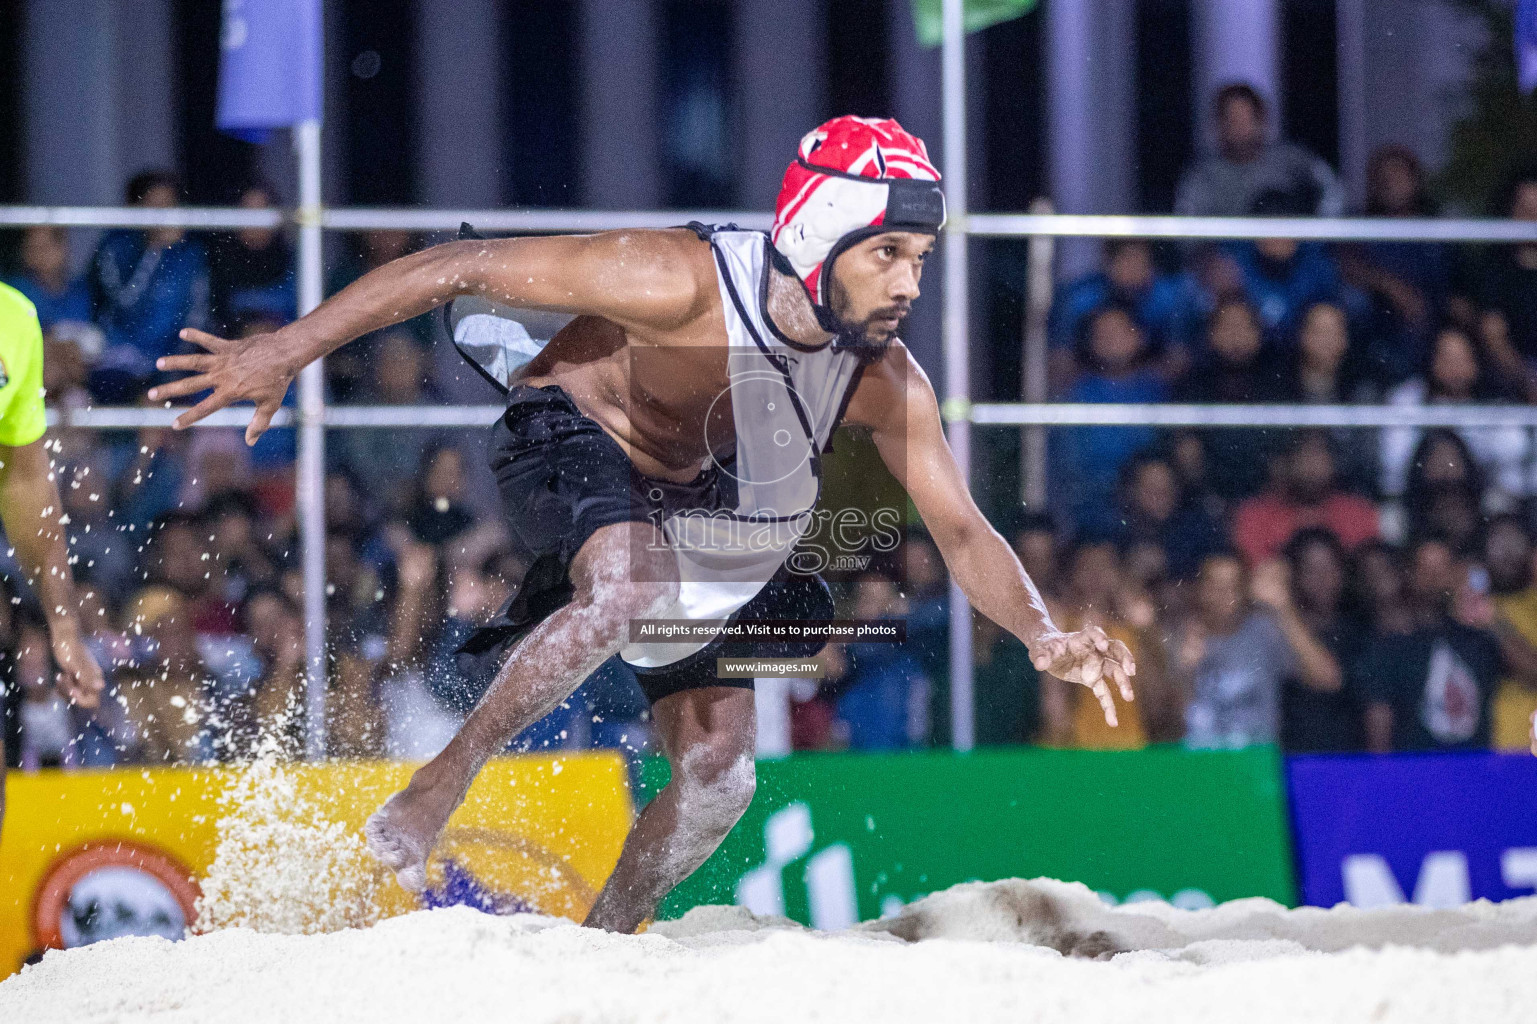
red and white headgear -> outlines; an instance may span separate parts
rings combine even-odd
[[[829,268],[837,255],[863,239],[891,230],[938,233],[945,220],[944,197],[937,183],[941,176],[929,160],[924,142],[903,129],[895,120],[844,116],[828,121],[802,138],[796,160],[787,169],[777,203],[771,239],[806,284],[816,304],[827,305]]]

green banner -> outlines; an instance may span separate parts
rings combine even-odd
[[[759,785],[752,808],[714,856],[668,898],[659,916],[670,919],[699,904],[735,903],[829,929],[877,917],[928,893],[965,881],[1044,876],[1085,883],[1111,900],[1159,898],[1194,908],[1239,897],[1262,896],[1293,906],[1295,897],[1279,757],[1273,748],[1198,753],[1165,747],[1127,753],[1022,749],[954,754],[940,751],[883,755],[803,754],[758,764]],[[658,791],[668,777],[668,763],[656,758],[643,766],[643,794]]]
[[[963,21],[966,32],[974,32],[1029,13],[1037,4],[1039,0],[964,0]],[[933,47],[942,43],[943,29],[942,0],[911,0],[918,40],[922,46]]]

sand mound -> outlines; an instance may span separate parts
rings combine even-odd
[[[1084,886],[1045,879],[963,884],[914,902],[892,919],[860,925],[860,930],[887,933],[907,941],[943,938],[989,942],[1020,942],[1048,947],[1066,955],[1101,958],[1132,951],[1155,951],[1204,963],[1208,944],[1228,955],[1272,955],[1276,952],[1335,952],[1355,947],[1376,949],[1391,946],[1422,948],[1448,953],[1537,943],[1537,897],[1494,904],[1484,900],[1453,910],[1430,910],[1409,905],[1365,911],[1350,907],[1289,909],[1267,899],[1236,900],[1206,911],[1182,911],[1159,901],[1109,908]]]
[[[1084,887],[1043,881],[963,885],[917,902],[896,918],[832,936],[731,908],[703,908],[637,937],[606,935],[538,916],[491,917],[463,908],[421,912],[327,935],[274,935],[237,927],[173,943],[160,939],[123,939],[50,955],[0,986],[0,1021],[182,1021],[206,1024],[280,1020],[395,1022],[509,1020],[571,1024],[582,1022],[978,1021],[1169,1022],[1495,1022],[1532,1020],[1537,1007],[1537,898],[1451,911],[1338,909],[1289,911],[1267,901],[1245,900],[1194,913],[1151,904],[1107,909]]]

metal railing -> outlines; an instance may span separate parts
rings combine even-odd
[[[970,304],[961,246],[953,249],[944,282],[945,418],[958,462],[970,473],[970,426],[1042,427],[1135,425],[1211,427],[1537,427],[1537,408],[1522,406],[1321,406],[1087,405],[1040,403],[972,403],[966,371],[969,355],[966,319]],[[172,227],[208,230],[297,226],[312,232],[384,229],[449,232],[466,220],[485,231],[546,233],[675,226],[694,220],[763,229],[770,221],[765,214],[741,211],[425,210],[390,208],[255,210],[240,208],[141,208],[0,206],[0,227],[55,225],[75,228]],[[962,203],[953,202],[948,238],[1016,237],[1033,239],[1032,258],[1050,265],[1053,239],[1063,237],[1234,238],[1287,237],[1341,241],[1427,241],[1473,243],[1537,242],[1537,223],[1478,220],[1201,218],[1043,214],[966,214]],[[311,428],[311,439],[326,429],[482,427],[496,421],[500,406],[328,406],[316,396],[317,375],[308,402],[279,411],[273,426]],[[958,749],[970,748],[972,738],[972,683],[970,609],[963,593],[952,583],[951,666],[953,737]],[[303,442],[300,472],[301,530],[308,589],[323,593],[323,579],[308,579],[323,562],[323,490],[319,441]],[[81,429],[126,429],[168,426],[178,410],[148,407],[91,407],[49,411],[49,425]],[[1051,277],[1039,271],[1031,280],[1034,339],[1026,364],[1043,366],[1042,310],[1050,298]],[[323,601],[306,600],[307,637],[323,653]],[[228,408],[201,421],[207,427],[244,426],[250,411]],[[311,722],[323,720],[323,682],[318,671],[311,671]],[[313,288],[319,277],[317,245],[300,253]],[[311,665],[323,665],[323,658],[311,651]]]
[[[995,238],[1079,237],[1096,238],[1220,239],[1293,238],[1298,240],[1486,244],[1537,242],[1537,222],[1488,219],[1185,217],[1169,215],[1082,215],[1047,213],[977,213],[951,216],[958,235]],[[482,230],[503,233],[577,233],[628,228],[649,229],[681,226],[691,221],[720,224],[733,223],[745,229],[767,230],[773,217],[760,211],[722,210],[588,210],[424,209],[389,207],[320,209],[317,224],[326,231],[399,230],[429,232],[454,232],[465,221]],[[192,230],[270,229],[305,223],[300,210],[229,207],[179,207],[169,208],[0,205],[0,229],[51,226],[85,229],[177,227]]]

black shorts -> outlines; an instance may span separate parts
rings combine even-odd
[[[514,643],[540,621],[570,601],[575,591],[568,572],[577,553],[598,528],[624,522],[653,522],[686,509],[711,511],[736,506],[733,480],[713,466],[685,484],[642,477],[617,442],[581,411],[558,384],[536,388],[522,385],[511,390],[507,411],[494,429],[490,462],[498,483],[515,553],[528,571],[493,621],[472,634],[460,649],[460,665],[476,689],[487,686]],[[716,641],[694,655],[658,669],[635,669],[643,691],[652,703],[681,690],[712,686],[752,687],[752,679],[715,679],[715,657],[809,657],[821,649],[821,641],[790,645]],[[827,586],[820,578],[781,571],[737,614],[737,618],[831,618],[833,606]]]

